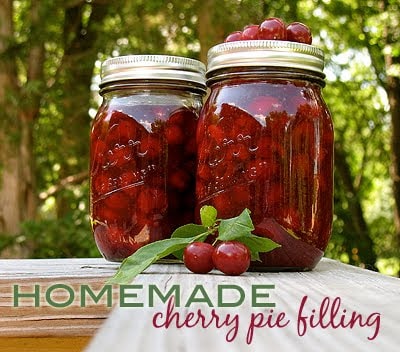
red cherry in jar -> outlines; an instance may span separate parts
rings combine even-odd
[[[256,229],[253,234],[274,239],[276,230],[282,228],[294,241],[285,241],[280,249],[260,256],[261,262],[252,262],[250,267],[265,270],[311,270],[318,262],[329,241],[332,229],[333,211],[333,128],[332,119],[321,93],[325,84],[323,70],[324,65],[323,52],[315,47],[310,48],[311,34],[307,26],[295,22],[286,26],[279,18],[268,18],[259,25],[258,41],[246,42],[242,40],[229,45],[219,44],[208,51],[208,80],[211,91],[202,110],[197,136],[198,148],[196,187],[197,210],[208,203],[217,209],[219,217],[226,218],[237,216],[245,207],[249,209]],[[221,270],[225,270],[218,262],[218,256],[214,255],[214,265]],[[278,225],[269,230],[270,220]]]
[[[99,250],[106,259],[112,261],[121,261],[141,247],[153,241],[169,238],[174,229],[188,222],[194,222],[194,202],[188,203],[187,199],[195,193],[195,175],[196,145],[194,141],[198,117],[206,89],[204,73],[206,67],[199,61],[175,56],[157,55],[133,55],[108,59],[102,64],[100,90],[103,101],[96,116],[91,130],[90,181],[90,206],[94,237]],[[147,70],[150,64],[155,70],[156,74],[151,70]]]

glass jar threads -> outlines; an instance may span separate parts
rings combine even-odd
[[[90,208],[94,237],[99,250],[106,259],[112,261],[121,261],[142,246],[151,242],[169,237],[175,228],[185,223],[193,221],[195,203],[196,131],[198,116],[206,89],[204,76],[205,66],[199,61],[183,57],[160,55],[131,55],[108,59],[102,64],[100,90],[103,100],[92,126],[90,140],[91,145],[90,166]]]
[[[261,256],[261,262],[252,262],[252,268],[262,270],[308,270],[314,268],[322,256],[330,237],[333,213],[333,129],[331,116],[321,94],[324,83],[324,59],[322,51],[311,45],[292,42],[268,40],[250,40],[224,43],[211,48],[208,54],[207,83],[211,91],[202,111],[197,135],[198,147],[198,162],[196,191],[198,208],[206,204],[216,206],[220,217],[230,217],[238,215],[244,208],[249,208],[257,235],[268,237],[279,243],[281,247]]]

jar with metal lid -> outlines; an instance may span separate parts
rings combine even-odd
[[[261,256],[261,261],[252,263],[251,268],[259,270],[309,270],[315,267],[322,256],[330,238],[333,214],[333,128],[331,116],[321,94],[324,83],[324,53],[314,46],[292,42],[265,40],[251,40],[219,44],[209,50],[206,78],[211,92],[202,110],[197,134],[198,146],[198,162],[196,192],[198,207],[208,204],[216,207],[220,218],[236,216],[245,208],[250,209],[256,235],[268,237],[282,246]]]
[[[195,202],[196,138],[196,130],[198,118],[206,88],[205,83],[205,66],[199,61],[183,57],[160,55],[131,55],[108,59],[102,64],[100,90],[103,101],[93,122],[91,133],[90,178],[90,208],[94,237],[99,250],[106,259],[112,261],[121,261],[142,246],[154,241],[168,238],[176,227],[188,222],[193,222]]]

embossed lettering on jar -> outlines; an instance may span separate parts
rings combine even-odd
[[[199,113],[205,91],[204,65],[198,61],[181,57],[157,55],[134,55],[109,59],[102,64],[102,81],[100,86],[103,102],[93,123],[91,132],[90,187],[91,214],[93,231],[97,246],[107,260],[119,261],[130,255],[142,246],[151,242],[169,237],[175,228],[185,223],[193,221],[195,202],[196,140],[195,136]]]
[[[211,93],[201,113],[197,137],[199,150],[196,193],[198,207],[207,204],[215,206],[221,217],[229,217],[237,215],[246,207],[250,209],[255,228],[254,234],[268,237],[281,244],[281,247],[261,256],[261,262],[253,262],[250,268],[265,270],[308,270],[314,268],[322,256],[331,235],[333,207],[333,129],[331,116],[321,94],[324,81],[322,51],[310,45],[290,42],[260,40],[256,41],[241,41],[217,45],[209,50],[207,77]]]

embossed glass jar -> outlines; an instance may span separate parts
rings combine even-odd
[[[324,83],[324,63],[323,52],[314,46],[292,42],[258,40],[224,43],[211,48],[208,54],[207,85],[212,89],[200,116],[197,138],[198,144],[198,162],[196,191],[198,208],[206,204],[216,206],[220,217],[236,216],[246,207],[250,209],[256,235],[268,237],[281,244],[280,248],[261,255],[261,262],[253,262],[250,268],[261,270],[309,270],[315,267],[322,256],[331,235],[333,211],[333,129],[331,116],[321,94]]]
[[[100,90],[103,100],[93,123],[91,132],[90,179],[90,196],[92,227],[96,243],[100,251],[105,258],[112,261],[121,261],[142,246],[151,242],[169,237],[173,230],[184,223],[193,221],[195,202],[194,198],[195,188],[196,150],[195,131],[205,89],[205,66],[199,61],[182,57],[159,55],[132,55],[107,59],[102,66]]]

